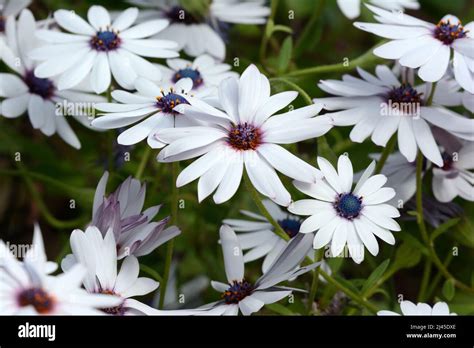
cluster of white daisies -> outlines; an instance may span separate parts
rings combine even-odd
[[[133,7],[114,15],[101,6],[91,6],[85,19],[70,10],[57,10],[51,20],[37,22],[27,7],[31,1],[2,1],[0,29],[1,59],[13,72],[0,74],[0,115],[11,119],[27,113],[33,126],[48,136],[57,133],[67,144],[80,149],[80,141],[66,120],[69,115],[93,130],[122,129],[117,141],[124,146],[147,140],[149,147],[160,150],[157,160],[164,163],[196,159],[177,176],[177,188],[197,180],[199,203],[211,195],[216,205],[232,199],[244,179],[267,199],[262,203],[287,236],[288,242],[274,233],[274,225],[265,217],[249,211],[241,212],[252,220],[226,219],[220,231],[227,281],[210,283],[222,295],[219,301],[191,310],[162,311],[132,298],[154,292],[159,285],[155,280],[139,277],[139,258],[181,233],[177,227],[166,227],[168,219],[153,222],[159,206],[142,211],[146,188],[130,177],[113,194],[105,196],[106,173],[97,187],[91,224],[84,230],[73,230],[70,239],[72,253],[60,262],[64,273],[53,277],[57,265],[46,260],[41,234],[37,226],[32,250],[20,263],[1,241],[0,275],[8,280],[0,285],[0,314],[181,314],[186,315],[255,313],[267,304],[281,300],[296,289],[278,284],[316,268],[321,263],[300,263],[314,256],[313,250],[328,247],[333,258],[347,249],[355,263],[363,262],[365,249],[374,256],[379,253],[379,240],[395,245],[394,232],[399,231],[400,206],[416,193],[416,156],[424,156],[423,174],[433,171],[433,194],[439,202],[451,202],[456,196],[474,202],[474,120],[462,113],[474,112],[474,23],[463,25],[456,16],[446,15],[435,25],[393,10],[418,9],[417,0],[377,1],[367,6],[379,23],[354,23],[355,27],[390,40],[374,50],[376,56],[397,61],[393,67],[378,65],[374,74],[358,68],[359,77],[344,75],[341,80],[322,80],[318,86],[331,96],[314,100],[314,104],[296,109],[287,107],[299,96],[295,90],[272,94],[269,79],[252,64],[240,76],[225,62],[225,45],[221,36],[226,24],[264,24],[270,11],[261,0],[213,0],[205,13],[190,14],[176,1],[133,0],[143,11]],[[373,161],[363,172],[355,174],[349,155],[341,155],[335,164],[320,156],[315,167],[291,153],[284,146],[319,137],[338,126],[353,126],[349,139],[360,143],[367,139],[384,148],[393,140],[398,142],[398,152],[391,154],[381,172],[375,173],[378,154],[371,154]],[[73,103],[92,102],[101,115],[90,122],[86,115],[58,113],[56,105],[65,101]],[[244,278],[244,263],[264,257],[261,277],[253,283]],[[359,16],[360,0],[339,0],[338,5],[350,19]],[[291,178],[296,189],[309,198],[294,201],[277,173]],[[401,310],[406,314],[431,312],[431,307],[404,302]],[[432,314],[449,314],[445,304],[436,304]],[[180,49],[194,60],[178,58]],[[166,59],[166,64],[155,64],[155,58]],[[111,90],[113,102],[102,95]]]

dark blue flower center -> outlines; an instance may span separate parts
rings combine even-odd
[[[0,16],[0,32],[4,32],[5,30],[5,17],[1,15]]]
[[[177,112],[173,110],[174,107],[180,104],[189,104],[187,100],[183,97],[181,95],[175,94],[172,90],[170,93],[166,94],[165,95],[163,91],[161,96],[156,97],[157,102],[156,103],[157,106],[162,112],[167,113],[174,114],[174,115],[178,114]]]
[[[39,78],[35,76],[33,71],[28,71],[25,76],[24,79],[25,84],[28,86],[30,93],[36,94],[40,96],[44,99],[48,99],[52,97],[56,89],[54,83],[50,80],[46,78]]]
[[[351,193],[345,193],[343,194],[339,194],[334,206],[339,216],[343,217],[350,220],[358,216],[362,208],[362,198],[356,196]]]
[[[461,23],[455,24],[451,24],[449,20],[445,21],[443,20],[438,23],[434,32],[435,37],[446,45],[450,45],[457,39],[466,37],[467,31],[465,31]]]
[[[51,312],[54,306],[55,302],[54,298],[50,296],[47,292],[40,288],[29,288],[31,289],[26,289],[20,292],[18,296],[18,305],[22,307],[33,306],[36,311],[40,314],[46,314]]]
[[[422,97],[423,93],[419,93],[414,87],[407,83],[398,87],[394,87],[390,90],[386,96],[387,101],[391,107],[395,107],[404,113],[408,114],[417,112],[422,103]]]
[[[226,304],[235,304],[239,302],[252,293],[254,289],[252,285],[248,282],[244,280],[240,281],[234,281],[226,291],[222,294],[222,298],[223,298]]]
[[[183,7],[177,6],[175,6],[166,12],[166,16],[170,21],[172,23],[180,23],[189,25],[192,24],[202,23],[203,21],[197,17],[193,15],[188,13]]]
[[[287,234],[290,238],[292,238],[298,234],[300,229],[301,223],[299,220],[291,218],[290,219],[289,217],[282,220],[279,220],[278,223],[281,227]]]
[[[449,171],[453,169],[454,160],[453,159],[452,155],[449,154],[445,152],[443,152],[442,155],[443,162],[443,166],[439,168],[443,169],[441,170]]]
[[[177,83],[176,82],[183,78],[188,78],[192,79],[193,83],[193,88],[196,88],[200,86],[203,82],[202,76],[201,76],[200,72],[196,69],[188,68],[184,68],[186,69],[181,69],[176,72],[173,76],[173,82]]]
[[[103,51],[107,52],[118,48],[121,42],[121,41],[116,32],[109,30],[100,31],[95,34],[97,35],[93,37],[90,42],[91,46],[98,51]]]
[[[230,129],[227,142],[234,148],[238,150],[255,150],[261,143],[261,133],[260,129],[252,125],[247,123],[242,124],[234,125]]]

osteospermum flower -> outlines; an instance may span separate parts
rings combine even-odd
[[[321,172],[292,154],[278,144],[288,144],[323,135],[332,127],[330,118],[326,116],[314,117],[322,108],[318,105],[312,105],[275,116],[271,116],[297,98],[298,93],[293,91],[279,93],[270,97],[270,85],[268,79],[252,64],[245,70],[240,79],[230,78],[221,82],[218,92],[223,111],[213,107],[195,98],[188,98],[189,105],[180,105],[177,109],[188,117],[206,122],[201,126],[159,130],[156,134],[157,140],[170,144],[159,153],[158,161],[169,162],[202,156],[179,174],[176,185],[180,187],[200,177],[198,185],[198,198],[200,202],[217,189],[213,197],[215,202],[219,204],[231,198],[238,189],[243,173],[244,167],[252,183],[259,192],[281,205],[287,206],[291,200],[290,194],[282,184],[274,169],[292,178],[310,183],[321,177]]]
[[[58,91],[56,80],[45,78],[39,78],[34,72],[36,65],[28,56],[29,52],[41,44],[41,41],[35,38],[36,23],[32,13],[28,9],[22,11],[17,23],[12,16],[8,18],[6,30],[7,34],[6,45],[2,51],[2,57],[9,68],[16,72],[16,74],[6,73],[0,73],[0,97],[5,98],[0,104],[0,114],[7,118],[16,118],[27,112],[33,128],[38,129],[45,135],[50,136],[56,133],[66,142],[78,150],[82,145],[65,118],[71,116],[84,125],[88,123],[87,113],[92,111],[92,105],[97,102],[105,101],[105,98],[77,90],[70,90]],[[70,115],[69,105],[76,106],[72,108],[72,112]],[[58,107],[66,104],[69,107]],[[89,111],[87,105],[91,105]]]
[[[341,155],[338,161],[337,170],[324,158],[318,156],[318,165],[324,175],[324,180],[320,180],[315,184],[295,182],[295,188],[315,199],[306,199],[297,201],[291,204],[288,210],[294,214],[308,216],[301,224],[300,233],[311,233],[316,231],[313,243],[315,250],[330,244],[333,257],[338,256],[347,244],[350,255],[357,264],[364,260],[364,245],[374,257],[379,251],[379,246],[375,236],[390,244],[395,244],[395,239],[390,231],[400,231],[400,225],[393,219],[400,216],[397,209],[391,205],[384,203],[395,197],[395,191],[391,188],[383,187],[388,178],[381,174],[372,176],[375,166],[375,162],[371,163],[359,180],[356,186],[352,189],[353,175],[353,168],[350,160],[347,156]]]
[[[400,303],[400,307],[402,315],[409,316],[414,316],[418,315],[427,316],[437,316],[458,315],[455,313],[450,311],[448,305],[444,302],[438,302],[432,307],[425,303],[419,303],[415,304],[410,301],[403,301]],[[386,310],[382,310],[376,313],[381,316],[399,316],[400,314],[396,312]]]
[[[410,163],[415,160],[418,149],[422,152],[425,157],[437,165],[442,165],[443,161],[435,139],[430,126],[436,126],[460,138],[472,141],[474,137],[474,120],[469,119],[445,108],[444,105],[456,105],[459,101],[443,94],[435,91],[431,105],[426,105],[431,93],[431,86],[427,85],[415,86],[405,81],[401,83],[391,70],[386,66],[379,65],[376,69],[376,76],[370,74],[362,69],[357,69],[361,78],[344,75],[342,81],[332,80],[324,80],[319,84],[319,88],[337,97],[319,98],[318,102],[324,103],[326,109],[332,111],[341,110],[328,115],[334,119],[334,124],[342,126],[355,125],[350,134],[351,141],[363,142],[369,135],[374,143],[380,146],[385,146],[394,133],[397,133],[399,150]]]
[[[156,79],[160,78],[160,72],[155,66],[141,57],[160,58],[168,58],[177,57],[176,43],[172,41],[148,39],[153,35],[164,29],[168,25],[168,21],[160,19],[149,21],[132,27],[138,15],[137,8],[130,8],[122,12],[112,23],[108,12],[103,6],[91,6],[88,11],[88,22],[71,11],[59,10],[54,13],[54,17],[58,26],[70,33],[65,33],[51,30],[39,30],[36,36],[49,43],[31,53],[33,58],[43,62],[35,69],[35,74],[41,78],[47,78],[59,75],[58,86],[60,90],[74,87],[84,80],[88,80],[95,93],[101,93],[107,90],[111,83],[111,74],[121,87],[132,90],[135,79],[140,76]]]
[[[402,16],[395,13],[367,5],[370,10],[376,14],[375,18],[381,23],[353,23],[358,28],[370,32],[382,37],[393,40],[376,48],[373,53],[380,57],[388,59],[398,59],[401,65],[412,68],[419,68],[418,74],[421,79],[428,82],[434,82],[439,80],[445,75],[451,59],[451,53],[453,53],[453,67],[455,78],[464,89],[474,93],[474,21],[464,26],[457,17],[450,15],[444,16],[436,25],[405,14]]]
[[[100,103],[96,105],[97,109],[103,111],[100,116],[92,121],[92,126],[101,129],[112,129],[125,127],[135,123],[136,124],[120,134],[117,139],[118,143],[122,145],[133,145],[147,138],[148,145],[153,148],[160,148],[166,145],[155,137],[155,133],[162,128],[184,127],[201,124],[192,118],[182,115],[175,111],[175,107],[179,105],[188,103],[188,93],[192,88],[192,80],[189,78],[183,78],[173,85],[164,84],[161,88],[153,82],[143,78],[138,78],[134,84],[138,92],[133,94],[127,91],[117,90],[112,92],[112,97],[120,103]]]
[[[225,58],[226,50],[225,44],[222,35],[230,24],[265,24],[266,18],[270,13],[270,9],[264,5],[265,1],[261,0],[248,0],[244,1],[232,0],[214,0],[210,1],[206,4],[206,8],[202,9],[202,13],[189,13],[184,6],[179,0],[169,0],[159,3],[153,0],[130,0],[129,2],[148,9],[143,11],[146,18],[152,18],[158,16],[168,19],[171,23],[170,26],[158,34],[157,37],[172,40],[178,42],[179,49],[183,49],[186,54],[195,57],[207,53],[221,60]]]
[[[137,257],[147,255],[161,245],[180,234],[181,231],[175,226],[166,227],[170,217],[168,217],[156,222],[152,222],[153,218],[159,213],[161,206],[154,206],[142,211],[146,194],[146,184],[141,185],[140,181],[129,177],[110,195],[106,196],[105,191],[108,179],[108,172],[105,172],[100,180],[95,192],[93,210],[93,217],[90,225],[97,227],[101,232],[104,237],[108,231],[112,231],[117,245],[117,252],[119,260],[128,255],[133,255]]]
[[[22,262],[18,261],[7,246],[0,239],[0,277],[2,281],[0,285],[0,315],[69,315],[73,314],[90,315],[95,315],[103,313],[98,309],[114,306],[120,303],[120,299],[114,296],[99,294],[89,294],[80,287],[85,274],[85,269],[79,265],[71,269],[69,273],[56,276],[48,275],[55,270],[58,265],[47,261],[42,236],[39,227],[35,226],[33,245],[26,254]]]
[[[124,259],[119,272],[117,274],[117,258],[116,243],[113,232],[109,231],[104,238],[101,233],[96,227],[92,226],[87,228],[85,232],[78,230],[74,230],[71,235],[70,240],[71,249],[73,253],[66,256],[61,263],[62,268],[67,275],[75,264],[79,264],[86,268],[86,275],[84,279],[83,284],[87,291],[92,294],[105,294],[117,296],[121,299],[117,304],[103,309],[105,313],[115,315],[152,314],[156,314],[156,310],[130,297],[141,296],[147,294],[158,288],[159,283],[149,278],[139,277],[139,264],[136,256],[129,256]]]
[[[415,10],[420,8],[420,5],[417,0],[368,0],[373,4],[381,8],[386,9],[390,11],[403,11],[404,9]],[[347,18],[353,19],[359,16],[361,11],[361,0],[337,0],[337,3],[340,9]]]
[[[294,289],[277,285],[289,279],[297,277],[317,267],[320,263],[315,263],[309,266],[297,268],[308,252],[311,247],[311,240],[310,236],[299,235],[288,243],[266,272],[253,284],[244,277],[244,263],[241,246],[235,233],[230,227],[223,225],[220,230],[220,236],[228,284],[212,280],[211,284],[214,289],[222,293],[222,300],[194,309],[195,315],[238,315],[239,311],[244,315],[249,315],[260,310],[264,305],[276,302],[290,295]]]

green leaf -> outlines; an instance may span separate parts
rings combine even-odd
[[[448,220],[436,228],[433,232],[431,239],[433,241],[443,233],[447,231],[451,228],[458,224],[460,222],[460,218],[453,218]]]
[[[266,304],[265,307],[272,311],[281,315],[291,315],[289,316],[296,315],[296,314],[286,307],[278,303],[274,303],[270,304]]]
[[[412,246],[405,242],[398,248],[396,253],[394,262],[391,267],[395,270],[405,268],[409,268],[413,267],[418,264],[421,258],[421,253],[420,249]]]
[[[344,286],[349,289],[356,293],[360,292],[359,291],[356,286],[353,285],[351,281],[349,281],[339,276],[335,275],[332,277]]]
[[[271,19],[269,19],[266,26],[265,31],[265,35],[267,39],[271,37],[273,33],[274,29],[274,21]]]
[[[323,136],[319,136],[321,137],[317,138],[318,154],[319,156],[323,157],[329,161],[332,165],[336,167],[338,159],[338,158],[334,152],[329,145],[325,137]]]
[[[292,37],[288,36],[283,42],[279,56],[278,63],[278,67],[277,69],[279,74],[281,74],[287,71],[292,57],[293,43]]]
[[[442,292],[445,298],[449,301],[450,301],[454,298],[455,292],[455,288],[454,279],[450,278],[451,279],[447,279],[443,285]]]
[[[273,33],[272,34],[275,32],[285,32],[290,34],[294,33],[293,32],[292,28],[282,25],[274,25],[273,29]]]
[[[361,290],[362,293],[364,293],[374,285],[377,283],[377,282],[383,275],[387,269],[390,262],[390,261],[391,260],[387,259],[378,266],[370,275],[364,284]]]

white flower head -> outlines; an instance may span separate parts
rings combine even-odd
[[[321,177],[320,172],[285,149],[278,144],[289,144],[320,136],[330,130],[332,126],[330,117],[324,116],[314,117],[323,107],[315,104],[274,116],[271,116],[289,104],[297,97],[298,93],[293,91],[278,93],[270,97],[270,82],[254,65],[250,65],[239,79],[229,78],[221,82],[218,92],[222,111],[195,98],[188,98],[189,105],[183,104],[176,108],[186,116],[205,122],[202,126],[159,130],[156,135],[159,141],[170,144],[159,153],[158,160],[165,162],[177,161],[202,156],[181,172],[177,180],[178,188],[198,178],[198,197],[200,202],[215,191],[214,201],[218,204],[229,200],[237,191],[243,175],[244,167],[254,187],[262,194],[268,197],[278,204],[286,206],[291,202],[291,197],[276,173],[275,169],[291,178],[310,183]]]
[[[403,12],[406,9],[412,10],[416,10],[420,8],[419,0],[369,0],[370,2],[378,7],[391,11]],[[361,0],[337,0],[337,3],[340,9],[347,18],[352,19],[359,17],[361,10]]]
[[[452,64],[455,78],[462,87],[474,94],[474,21],[464,26],[457,17],[450,15],[444,16],[437,25],[416,18],[405,14],[401,15],[372,6],[366,5],[370,10],[376,14],[375,18],[379,23],[363,23],[359,22],[353,23],[357,28],[391,40],[375,49],[374,54],[380,57],[388,59],[398,59],[401,65],[411,68],[419,68],[418,73],[419,77],[425,81],[430,82],[438,81],[446,74],[453,53]]]
[[[103,309],[106,313],[116,315],[151,314],[156,314],[157,310],[131,298],[132,297],[145,295],[153,291],[158,288],[159,283],[149,278],[139,277],[139,264],[136,256],[128,256],[123,261],[119,273],[117,273],[117,255],[116,244],[113,232],[109,231],[104,238],[100,232],[96,227],[92,226],[87,228],[85,232],[78,230],[74,230],[71,235],[70,240],[71,248],[73,253],[66,256],[60,265],[67,275],[73,266],[80,263],[87,271],[84,279],[83,284],[87,291],[92,294],[106,294],[113,295],[120,298],[120,302],[114,306]]]
[[[461,96],[451,95],[454,91],[450,83],[444,80],[440,84],[440,92],[435,91],[431,106],[426,104],[431,94],[431,84],[424,84],[420,86],[415,86],[406,81],[401,82],[387,66],[379,65],[375,71],[375,76],[358,67],[358,72],[361,78],[344,75],[342,81],[332,80],[324,80],[320,82],[319,88],[337,97],[320,98],[316,100],[324,104],[326,109],[335,112],[328,114],[334,121],[335,125],[344,126],[355,125],[350,134],[350,140],[357,142],[362,142],[371,135],[371,141],[380,146],[385,146],[390,138],[397,132],[399,150],[409,162],[413,162],[419,149],[427,159],[438,165],[442,165],[443,161],[436,141],[430,126],[436,126],[460,138],[470,141],[474,141],[474,120],[462,116],[444,107],[459,104]]]
[[[294,183],[297,189],[313,198],[293,202],[287,210],[298,215],[310,216],[301,224],[300,233],[312,233],[316,231],[313,243],[315,250],[330,244],[332,257],[336,257],[341,253],[347,244],[350,255],[355,262],[360,263],[364,258],[364,245],[374,257],[379,251],[379,246],[375,236],[390,244],[394,244],[395,240],[391,231],[400,231],[400,227],[394,218],[401,216],[396,208],[386,203],[395,196],[395,191],[391,188],[383,187],[387,180],[383,174],[372,175],[375,167],[375,162],[371,163],[359,180],[356,186],[352,189],[353,177],[353,168],[350,159],[343,154],[338,161],[337,170],[324,158],[318,156],[318,165],[324,175],[324,180],[320,180],[314,184],[302,183],[297,181]]]
[[[244,1],[234,0],[215,0],[209,1],[209,5],[198,13],[191,13],[186,10],[179,0],[175,0],[165,1],[160,4],[153,0],[130,0],[131,3],[147,8],[147,10],[143,11],[146,18],[159,16],[170,20],[170,26],[158,34],[156,37],[176,41],[179,45],[179,49],[183,49],[186,54],[190,56],[196,57],[207,53],[218,59],[223,60],[226,54],[226,47],[222,37],[223,33],[230,24],[264,24],[268,15],[270,14],[270,9],[264,5],[265,0],[248,0]]]
[[[147,138],[148,145],[153,148],[160,148],[166,145],[155,137],[157,130],[178,127],[186,127],[201,124],[191,117],[178,113],[174,108],[179,105],[188,103],[188,97],[193,85],[191,78],[184,78],[180,80],[175,84],[170,85],[165,83],[160,86],[150,80],[143,78],[137,78],[134,83],[137,93],[132,93],[121,90],[116,90],[112,92],[112,97],[120,103],[101,103],[96,105],[97,109],[104,112],[100,114],[101,117],[92,120],[92,126],[101,129],[113,129],[125,127],[136,124],[120,134],[117,140],[120,145],[133,145]]]
[[[167,27],[169,21],[161,19],[153,20],[133,26],[138,16],[138,9],[130,8],[122,12],[112,23],[109,12],[102,6],[93,6],[89,8],[86,21],[72,11],[59,10],[54,13],[54,17],[58,25],[68,33],[49,30],[39,30],[36,36],[49,43],[31,53],[31,58],[42,61],[35,70],[35,74],[39,77],[44,78],[60,75],[58,85],[59,90],[74,87],[84,80],[88,80],[95,93],[103,93],[110,86],[112,74],[118,84],[125,89],[133,89],[133,84],[136,78],[140,76],[157,80],[160,76],[159,69],[142,57],[159,58],[170,58],[178,56],[175,42],[148,38]]]
[[[69,315],[73,314],[90,315],[104,314],[99,309],[118,305],[121,301],[118,297],[101,294],[89,294],[80,287],[85,274],[85,269],[79,265],[72,268],[69,273],[56,276],[49,275],[56,269],[57,264],[47,261],[41,231],[36,224],[34,233],[33,246],[27,253],[22,262],[18,261],[5,244],[0,239],[0,278],[2,282],[0,286],[0,298],[2,299],[0,307],[0,315]]]
[[[34,36],[37,26],[33,14],[26,8],[21,13],[17,22],[12,16],[7,19],[6,28],[7,35],[6,46],[2,51],[2,57],[8,67],[17,73],[16,74],[0,73],[0,97],[6,98],[1,102],[0,114],[7,118],[16,118],[27,112],[33,128],[38,129],[45,135],[50,136],[56,133],[67,143],[77,149],[81,147],[80,141],[65,118],[71,116],[84,125],[88,123],[88,112],[93,111],[93,103],[105,101],[103,97],[87,93],[87,89],[79,90],[58,90],[56,79],[38,77],[35,73],[36,63],[29,58],[30,52],[43,43]],[[68,107],[64,108],[64,105],[91,104],[90,108],[74,108],[71,115]]]
[[[450,312],[448,305],[444,302],[438,302],[432,307],[425,303],[419,303],[415,304],[410,301],[403,301],[399,304],[403,316],[415,316],[419,315],[424,316],[442,316],[457,315],[456,313]],[[376,313],[381,316],[399,316],[400,314],[396,312],[386,310],[382,310]]]
[[[264,305],[276,302],[288,296],[295,289],[277,285],[282,282],[299,276],[317,267],[321,263],[316,263],[303,267],[297,267],[305,257],[311,247],[311,236],[300,234],[289,242],[274,261],[266,272],[253,284],[244,278],[244,263],[242,249],[235,233],[230,227],[223,225],[220,230],[220,235],[227,279],[227,284],[215,281],[210,282],[213,288],[222,293],[222,300],[200,307],[193,311],[195,315],[238,315],[239,311],[244,315],[249,315],[260,310]]]

